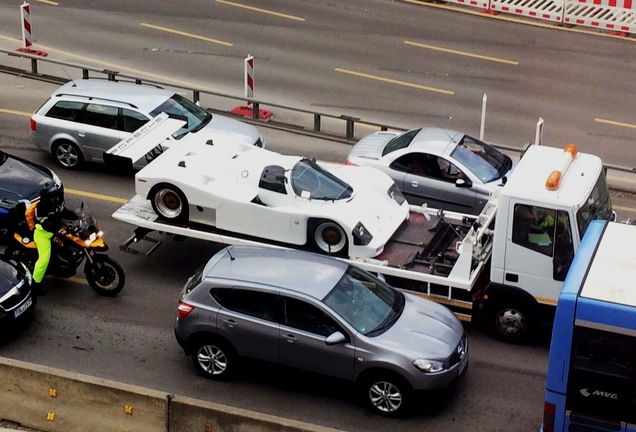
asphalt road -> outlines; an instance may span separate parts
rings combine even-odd
[[[534,135],[533,125],[539,115],[547,119],[546,138],[557,146],[571,140],[602,155],[607,162],[636,167],[631,146],[635,129],[594,121],[603,117],[625,123],[631,119],[632,42],[527,27],[389,1],[307,2],[273,0],[270,7],[294,16],[306,15],[302,22],[236,8],[221,2],[156,3],[144,2],[65,2],[57,6],[37,3],[36,38],[52,53],[84,62],[91,58],[176,79],[217,86],[221,90],[242,92],[241,62],[248,51],[264,61],[257,64],[257,96],[291,104],[349,113],[407,126],[438,124],[476,133],[482,96],[485,91],[491,104],[486,137],[495,142],[524,143]],[[89,172],[58,171],[67,186],[69,206],[85,200],[96,214],[112,248],[110,255],[124,265],[128,280],[126,289],[115,299],[98,298],[81,280],[48,280],[48,295],[42,298],[35,321],[18,339],[0,346],[0,355],[351,431],[377,431],[398,428],[405,431],[507,430],[536,431],[541,420],[548,347],[547,337],[530,346],[511,346],[498,343],[478,329],[467,325],[471,346],[471,366],[466,380],[453,399],[439,412],[423,400],[421,412],[405,420],[393,421],[372,416],[358,405],[347,385],[274,369],[253,369],[237,382],[219,383],[198,378],[173,339],[172,327],[179,290],[192,271],[207,260],[220,246],[192,240],[177,243],[169,239],[151,256],[125,254],[115,247],[131,234],[132,228],[109,217],[133,192],[132,180],[97,166]],[[32,147],[28,139],[28,114],[38,107],[53,88],[48,84],[3,75],[0,85],[0,147],[53,168],[50,157]],[[261,128],[272,149],[342,162],[347,145]],[[434,49],[418,56],[407,50],[403,41],[412,38],[451,47],[467,49],[502,58],[522,58],[514,71],[464,56],[450,59]],[[335,68],[358,70],[432,86],[457,86],[453,98],[335,72]],[[17,6],[2,0],[0,6],[0,46],[11,46],[20,29],[8,35],[18,16]],[[143,22],[236,41],[232,48],[139,25]],[[622,217],[635,216],[636,207],[630,194],[613,195]]]

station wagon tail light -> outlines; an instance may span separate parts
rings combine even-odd
[[[555,404],[550,403],[545,401],[544,405],[543,424],[543,432],[554,432],[554,424],[555,420],[556,408]]]
[[[354,245],[368,245],[373,237],[368,231],[364,225],[359,221],[354,228],[352,232],[352,236],[354,240]]]
[[[191,305],[184,302],[180,301],[177,309],[178,309],[177,313],[179,318],[182,319],[188,316],[195,308]]]
[[[433,373],[440,372],[444,370],[444,365],[441,361],[422,359],[416,359],[413,363],[414,366],[423,372],[429,373]]]
[[[30,130],[34,132],[36,131],[37,127],[37,123],[32,117],[30,120]]]
[[[567,170],[571,163],[578,154],[578,149],[576,144],[570,143],[565,146],[563,154],[559,160],[559,164],[556,169],[551,172],[548,177],[545,185],[548,190],[557,190],[560,186],[561,181],[563,176]]]

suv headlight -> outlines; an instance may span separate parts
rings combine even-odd
[[[354,241],[354,245],[368,245],[373,237],[367,230],[361,222],[358,222],[354,228],[352,232],[352,236]]]
[[[430,373],[434,373],[442,371],[445,369],[443,363],[439,361],[434,360],[420,359],[416,359],[412,364],[422,372]]]
[[[397,202],[400,205],[402,205],[406,199],[395,183],[388,189],[388,191],[387,192],[390,198]]]

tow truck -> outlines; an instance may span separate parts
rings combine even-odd
[[[617,217],[612,208],[602,160],[595,155],[579,152],[575,144],[569,144],[563,149],[538,145],[528,145],[515,169],[500,190],[494,193],[479,215],[463,214],[420,206],[410,206],[411,215],[385,245],[382,253],[374,258],[339,257],[383,278],[393,286],[446,305],[462,320],[484,322],[500,340],[511,343],[527,342],[541,325],[552,322],[561,286],[587,226],[594,219],[613,220]],[[228,245],[248,244],[275,247],[294,247],[286,244],[221,231],[213,227],[191,223],[178,224],[162,220],[154,211],[147,197],[136,195],[113,214],[113,218],[136,226],[133,234],[120,246],[123,251],[149,254],[163,242],[150,233],[168,234],[177,239],[192,238]],[[129,141],[113,147],[110,157],[119,155],[144,134],[133,134]],[[142,241],[151,242],[143,251],[140,246]]]

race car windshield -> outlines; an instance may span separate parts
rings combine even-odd
[[[291,185],[295,195],[305,198],[320,200],[336,200],[347,199],[351,197],[353,193],[353,188],[348,184],[322,168],[314,162],[308,159],[302,159],[292,168],[291,175]]]
[[[198,131],[210,122],[212,115],[208,112],[188,99],[178,94],[175,94],[152,111],[150,115],[154,117],[163,112],[179,118],[186,118],[187,124],[172,135],[176,139],[180,139],[188,133]]]

